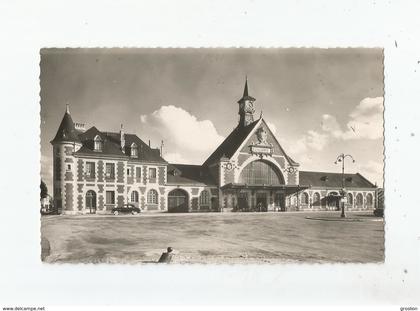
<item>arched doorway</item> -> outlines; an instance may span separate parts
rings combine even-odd
[[[363,197],[362,193],[358,193],[356,196],[356,206],[358,209],[362,209],[363,207]]]
[[[169,192],[168,197],[168,212],[175,213],[180,212],[178,213],[184,212],[188,212],[188,196],[187,192],[181,189],[176,189]]]
[[[340,195],[337,193],[339,192],[330,192],[328,195],[328,206],[330,210],[338,210],[340,206]]]
[[[86,209],[89,209],[89,213],[94,214],[96,213],[96,193],[92,190],[88,190],[86,194]]]
[[[370,193],[369,192],[366,196],[366,207],[367,209],[371,209],[373,206],[373,195]]]
[[[313,196],[312,206],[313,204],[313,206],[318,208],[321,207],[321,197],[319,193],[317,192],[315,192]]]

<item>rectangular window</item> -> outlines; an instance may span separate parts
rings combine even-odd
[[[141,167],[136,167],[136,176],[139,180],[141,177]]]
[[[86,162],[86,177],[89,178],[95,178],[95,163],[93,162]]]
[[[71,164],[67,164],[67,171],[71,171]]]
[[[130,178],[131,174],[131,169],[129,168],[127,168],[127,176],[129,176]]]
[[[149,182],[156,182],[156,168],[149,168]]]
[[[106,191],[106,204],[115,204],[115,192],[113,191]]]
[[[106,178],[111,179],[115,179],[115,164],[113,163],[106,163]]]

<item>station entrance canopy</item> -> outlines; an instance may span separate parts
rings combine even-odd
[[[311,187],[310,185],[260,185],[254,185],[239,183],[230,183],[221,187],[222,190],[234,190],[238,191],[243,190],[252,190],[256,191],[261,190],[270,190],[272,191],[281,190],[285,192],[285,194],[290,194],[302,191],[307,189]]]

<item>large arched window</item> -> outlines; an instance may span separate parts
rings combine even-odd
[[[356,196],[356,207],[361,208],[363,207],[363,195],[360,193],[359,192]]]
[[[309,204],[309,195],[307,193],[303,192],[301,195],[300,199],[301,204]]]
[[[371,193],[368,193],[366,197],[366,204],[368,208],[371,207],[372,207],[373,203],[373,197]]]
[[[313,205],[316,206],[320,206],[321,204],[321,198],[319,193],[317,191],[315,194],[314,192],[313,199]]]
[[[140,202],[139,201],[139,195],[137,191],[132,191],[131,196],[131,202],[136,203]]]
[[[353,195],[352,193],[348,193],[347,196],[347,202],[349,205],[353,205]]]
[[[208,208],[210,204],[210,196],[208,191],[207,190],[203,190],[200,195],[199,199],[200,205],[200,207],[206,207]]]
[[[158,194],[156,190],[152,189],[148,192],[147,199],[147,203],[150,204],[158,204]]]
[[[277,185],[284,184],[283,177],[276,167],[272,163],[262,160],[257,160],[248,164],[242,171],[240,175],[239,182],[250,185],[263,185],[261,184],[270,185]]]

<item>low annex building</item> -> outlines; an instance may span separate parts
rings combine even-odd
[[[209,211],[257,211],[336,210],[339,206],[343,177],[340,173],[300,171],[300,165],[288,156],[262,117],[254,120],[254,105],[255,99],[248,94],[248,85],[246,80],[243,96],[239,101],[239,124],[202,165],[192,165],[168,163],[161,155],[160,149],[152,148],[135,134],[125,133],[122,125],[120,132],[111,132],[101,131],[93,126],[86,131],[83,124],[73,123],[68,106],[56,135],[51,142],[53,149],[53,173],[54,203],[60,212],[66,214],[93,213],[109,213],[115,207],[132,202],[144,211],[190,212]],[[344,174],[344,186],[347,191],[345,206],[347,210],[374,209],[376,187],[360,174]]]

